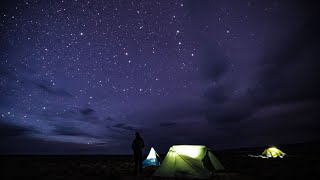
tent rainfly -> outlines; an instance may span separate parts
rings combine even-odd
[[[150,166],[159,166],[160,164],[159,159],[158,161],[159,156],[156,152],[152,146],[150,150],[150,151],[147,157],[143,162],[143,168]]]
[[[211,177],[213,170],[223,170],[224,168],[219,161],[215,156],[206,146],[200,145],[173,145],[169,150],[165,158],[160,166],[157,170],[153,175],[155,176],[168,177],[194,178],[207,178]]]
[[[277,148],[275,147],[271,147],[269,148],[264,150],[264,153],[263,151],[262,156],[264,156],[268,158],[274,158],[278,157],[283,158],[286,154]]]

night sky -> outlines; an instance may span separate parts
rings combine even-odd
[[[117,0],[104,1],[100,0],[8,0],[1,1],[0,20],[0,153],[103,153],[108,154],[131,153],[131,144],[135,131],[139,131],[145,140],[147,152],[151,146],[164,154],[172,144],[204,144],[214,149],[221,149],[262,146],[312,141],[319,139],[317,133],[319,126],[317,122],[320,116],[319,105],[319,42],[318,7],[312,3],[278,0],[191,1]]]

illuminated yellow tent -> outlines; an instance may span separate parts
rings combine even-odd
[[[170,149],[162,163],[155,173],[153,174],[154,176],[169,177],[195,178],[209,178],[213,170],[223,170],[224,168],[219,161],[214,155],[206,146],[200,145],[173,145]]]
[[[262,156],[265,156],[269,158],[274,158],[278,157],[283,158],[286,154],[277,148],[275,147],[270,147],[272,148],[265,149],[263,153],[262,152]]]

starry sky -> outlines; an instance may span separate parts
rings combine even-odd
[[[152,145],[158,151],[165,153],[172,144],[204,144],[214,149],[223,149],[303,142],[317,140],[319,112],[319,77],[317,72],[319,67],[319,32],[317,6],[311,2],[307,3],[285,0],[205,0],[201,1],[165,0],[106,0],[7,0],[1,2],[0,17],[0,153],[55,153],[60,154],[95,153],[116,154],[131,153],[130,145],[136,131],[140,132],[146,143],[146,153]]]

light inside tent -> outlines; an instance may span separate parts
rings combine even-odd
[[[200,146],[184,145],[177,145],[172,147],[172,151],[176,152],[178,154],[185,155],[193,158],[197,158],[197,159],[201,158],[201,155],[203,155],[203,148],[205,148],[204,146]]]
[[[156,159],[156,153],[153,147],[152,147],[149,154],[148,155],[146,159]]]
[[[286,154],[282,152],[282,151],[275,147],[271,147],[267,149],[266,149],[262,155],[264,155],[268,157],[275,157],[273,158],[277,157],[281,157],[281,158]]]
[[[277,148],[273,147],[272,147],[267,150],[271,153],[272,157],[277,157],[278,155],[279,154],[280,154],[279,150]]]

